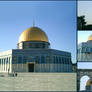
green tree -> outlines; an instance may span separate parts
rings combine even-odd
[[[85,29],[86,24],[85,20],[85,16],[80,16],[78,17],[77,18],[77,26],[78,30],[82,30]]]

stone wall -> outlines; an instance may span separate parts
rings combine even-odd
[[[72,72],[72,65],[66,64],[35,64],[34,62],[34,72]],[[12,73],[13,71],[18,72],[28,72],[28,66],[29,62],[28,64],[12,64]],[[31,64],[31,63],[30,62],[30,64]]]

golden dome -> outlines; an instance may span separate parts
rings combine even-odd
[[[41,41],[48,42],[48,38],[46,34],[45,35],[45,31],[44,33],[40,28],[36,27],[32,27],[30,28],[29,28],[22,33],[19,38],[19,42],[18,43],[22,42],[23,41]]]
[[[90,35],[88,39],[89,40],[87,41],[92,40],[92,35]]]
[[[86,84],[86,86],[90,86],[91,84],[90,80],[88,80]]]

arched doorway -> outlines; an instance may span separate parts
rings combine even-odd
[[[28,63],[28,72],[34,72],[34,63]]]
[[[84,76],[82,76],[80,80],[80,91],[90,91],[91,84],[90,79],[90,77],[86,75]]]

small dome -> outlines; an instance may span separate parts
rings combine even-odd
[[[92,36],[91,34],[88,38],[88,42],[90,40],[92,40]]]
[[[48,38],[44,31],[43,32],[40,28],[36,27],[33,27],[29,28],[26,30],[20,35],[18,43],[26,41],[40,41],[49,42],[48,39]]]

